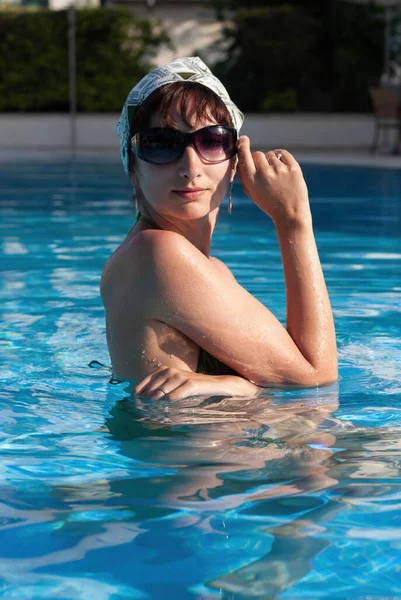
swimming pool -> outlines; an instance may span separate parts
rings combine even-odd
[[[0,597],[36,600],[45,598],[113,600],[137,598],[193,600],[268,598],[401,598],[401,172],[396,170],[305,165],[304,170],[310,192],[316,237],[333,306],[338,337],[341,383],[319,390],[267,393],[265,398],[247,402],[217,397],[173,403],[130,400],[122,385],[108,385],[108,371],[86,366],[94,359],[108,364],[103,315],[98,286],[102,265],[130,227],[132,215],[121,165],[99,160],[0,163],[2,259],[1,315],[2,319],[0,414]],[[222,210],[214,241],[214,252],[229,265],[240,282],[284,320],[285,308],[282,270],[274,229],[236,186],[232,217]]]

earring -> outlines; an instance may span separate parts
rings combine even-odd
[[[231,216],[232,212],[232,190],[233,182],[230,182],[229,189],[228,207],[228,212]]]

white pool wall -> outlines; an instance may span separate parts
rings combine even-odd
[[[256,114],[247,114],[241,133],[248,135],[251,139],[252,149],[260,149],[285,148],[293,152],[296,158],[304,162],[344,164],[356,164],[397,168],[401,168],[401,156],[391,155],[392,137],[383,143],[377,153],[371,155],[370,150],[374,129],[374,117],[370,114],[342,114],[308,113],[286,114],[271,113],[266,115]],[[56,158],[61,154],[68,155],[71,151],[71,122],[68,114],[24,113],[0,113],[0,160],[13,160],[23,153],[30,158],[34,148],[36,158],[40,155]],[[101,114],[78,114],[76,124],[76,154],[102,156],[107,159],[118,159],[119,142],[115,127],[119,117],[118,113]]]
[[[318,148],[368,148],[372,141],[374,122],[372,115],[366,114],[338,114],[308,113],[306,114],[247,114],[242,132],[250,137],[254,145],[265,147]],[[0,118],[0,148],[69,148],[71,143],[71,135],[70,118],[68,114],[1,113]],[[119,114],[81,114],[77,116],[77,148],[111,149],[118,146],[118,139],[115,129]]]

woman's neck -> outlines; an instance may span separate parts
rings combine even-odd
[[[159,215],[152,216],[146,209],[142,209],[138,213],[136,224],[139,222],[153,229],[172,231],[178,233],[187,239],[204,254],[208,257],[210,252],[211,239],[217,218],[218,209],[208,214],[206,218],[188,221],[171,221]]]

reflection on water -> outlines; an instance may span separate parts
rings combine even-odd
[[[334,438],[330,433],[319,430],[319,426],[337,406],[338,390],[336,386],[333,390],[323,392],[325,396],[320,405],[316,398],[305,397],[301,403],[274,405],[268,396],[250,399],[215,397],[203,400],[193,399],[174,402],[162,401],[156,402],[130,397],[116,404],[112,411],[112,418],[107,420],[107,426],[114,439],[121,441],[120,450],[124,455],[146,463],[150,457],[153,464],[168,465],[176,469],[173,480],[164,487],[162,480],[150,497],[176,502],[183,506],[183,500],[190,503],[207,502],[213,506],[232,507],[263,494],[271,495],[270,484],[281,480],[283,468],[287,479],[316,477],[324,479],[325,468],[320,464],[331,456],[329,448],[316,446],[331,446]],[[249,486],[254,491],[247,493]]]
[[[336,387],[314,391],[280,392],[249,400],[215,397],[172,403],[125,397],[122,386],[107,386],[108,377],[86,367],[91,360],[107,361],[103,312],[97,287],[104,262],[124,236],[132,216],[128,200],[130,192],[118,166],[96,163],[27,163],[21,160],[0,169],[1,232],[6,266],[1,274],[0,308],[4,337],[0,350],[0,597],[35,600],[45,598],[116,600],[132,598],[158,600],[242,600],[248,598],[295,600],[317,598],[401,598],[401,445],[401,323],[400,318],[401,171],[310,167],[306,169],[317,241],[335,313],[340,361],[340,401]],[[221,214],[214,239],[214,253],[226,262],[240,282],[285,322],[285,299],[280,256],[272,224],[261,225],[260,213],[236,187],[234,215]]]
[[[315,573],[315,563],[330,552],[338,528],[343,522],[342,539],[377,540],[389,538],[388,528],[368,528],[365,519],[374,513],[379,525],[384,524],[377,513],[384,510],[384,518],[391,518],[401,505],[393,502],[394,493],[398,499],[401,465],[398,461],[401,420],[392,418],[391,428],[381,431],[351,422],[338,406],[338,385],[318,391],[303,392],[300,400],[267,395],[247,400],[221,397],[194,399],[173,403],[128,397],[114,405],[105,425],[123,455],[152,469],[152,463],[157,469],[157,476],[131,482],[131,492],[128,482],[113,482],[110,489],[149,502],[140,515],[148,519],[156,518],[161,508],[176,510],[172,552],[188,550],[182,538],[187,535],[194,547],[190,551],[203,558],[208,544],[199,546],[196,530],[209,538],[209,553],[224,552],[224,559],[219,555],[219,564],[227,563],[227,569],[199,569],[200,579],[204,579],[203,598],[213,598],[212,589],[225,599],[274,598]],[[354,582],[340,570],[336,581],[327,584],[351,589]],[[167,560],[156,544],[152,547],[162,562]],[[374,547],[371,556],[383,561],[383,554]],[[389,410],[383,407],[380,412],[384,423]],[[377,415],[377,407],[371,406],[369,412]],[[206,575],[213,570],[218,572],[212,578]],[[364,418],[363,407],[358,417]]]
[[[400,450],[401,408],[345,396],[344,406],[338,403],[338,386],[292,393],[281,392],[247,400],[217,397],[171,402],[129,397],[116,401],[121,386],[110,386],[109,415],[101,422],[97,393],[85,399],[87,429],[82,432],[80,396],[87,384],[83,383],[77,397],[61,393],[56,406],[52,386],[42,384],[29,403],[24,396],[3,414],[6,418],[1,447],[11,486],[1,490],[0,530],[7,543],[1,551],[0,576],[23,597],[30,598],[39,584],[63,591],[65,598],[80,598],[78,590],[91,588],[87,575],[100,567],[107,576],[96,582],[98,598],[120,597],[181,598],[241,600],[247,598],[314,597],[314,586],[324,585],[328,597],[347,597],[367,579],[386,577],[397,595],[401,590],[396,578],[396,557],[401,549],[399,517],[401,506]],[[37,424],[19,436],[8,436],[21,418]],[[24,554],[14,540],[24,539]],[[69,579],[67,589],[61,582]],[[358,571],[350,567],[357,562]]]
[[[291,586],[310,570],[312,559],[327,546],[328,542],[315,537],[319,522],[339,508],[336,503],[326,504],[314,497],[314,493],[333,487],[338,482],[328,474],[333,459],[332,447],[337,440],[330,430],[333,423],[332,413],[338,408],[338,385],[317,392],[305,393],[301,401],[276,403],[267,393],[263,397],[248,399],[218,397],[171,402],[129,397],[115,404],[106,425],[113,439],[118,441],[121,453],[144,464],[151,460],[159,469],[162,464],[169,470],[167,474],[143,480],[135,494],[150,501],[148,517],[154,507],[166,506],[192,512],[191,526],[216,535],[213,522],[217,513],[230,514],[235,510],[239,519],[258,521],[263,524],[261,535],[269,540],[269,552],[255,561],[240,560],[241,566],[233,571],[223,572],[207,583],[208,587],[231,593],[265,598]],[[235,542],[230,535],[230,528],[226,524],[220,533],[225,539],[226,553]]]

